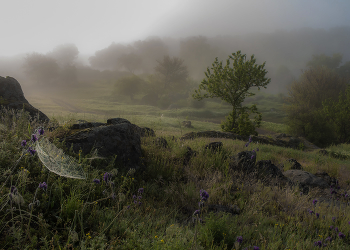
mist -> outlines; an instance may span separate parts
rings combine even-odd
[[[228,56],[240,50],[247,55],[247,60],[253,54],[258,65],[266,62],[267,77],[271,78],[271,82],[264,91],[271,94],[288,93],[287,87],[300,76],[303,70],[307,69],[307,63],[316,55],[324,55],[330,57],[337,53],[341,55],[340,67],[350,61],[350,18],[345,11],[349,9],[350,2],[340,1],[279,1],[275,0],[255,1],[179,1],[173,2],[152,0],[146,4],[142,1],[131,1],[121,4],[114,1],[86,1],[83,6],[76,1],[62,1],[58,4],[41,1],[32,2],[20,1],[22,8],[18,9],[19,2],[6,2],[6,11],[1,17],[0,27],[5,35],[0,42],[0,76],[13,76],[19,81],[25,94],[50,92],[54,89],[89,88],[103,84],[115,85],[119,80],[129,76],[137,76],[144,88],[148,88],[157,74],[155,67],[167,56],[181,60],[188,71],[187,81],[183,88],[192,89],[200,84],[206,70],[214,61],[216,57],[225,63]],[[9,21],[14,13],[17,17],[16,21]],[[152,91],[143,88],[144,95]]]

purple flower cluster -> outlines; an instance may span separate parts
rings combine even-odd
[[[138,204],[141,205],[142,203],[141,201],[137,201],[139,200],[143,199],[142,198],[141,194],[145,191],[144,190],[143,188],[139,188],[138,191],[139,196],[133,195],[134,204]]]
[[[252,141],[251,135],[249,138],[249,142],[245,144],[245,145],[247,148]],[[254,155],[252,155],[251,158],[252,160],[254,157]],[[259,151],[259,148],[256,148],[256,151]],[[254,148],[252,151],[255,152]]]
[[[36,134],[32,134],[31,136],[31,140],[34,144],[37,140],[38,142],[38,138]],[[32,147],[29,147],[27,151],[33,156],[35,154],[36,150],[32,149]],[[40,134],[38,135],[42,135],[44,134],[44,130],[43,128],[39,128],[38,133]],[[27,141],[25,140],[24,139],[21,143],[21,146],[24,147],[27,145]]]
[[[47,186],[46,182],[42,182],[44,183],[39,183],[39,188],[43,189],[45,192],[47,190]]]

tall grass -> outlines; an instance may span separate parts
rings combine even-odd
[[[42,124],[35,120],[30,122],[26,114],[18,112],[11,121],[6,112],[2,117],[0,135],[1,140],[0,149],[0,249],[272,249],[310,249],[321,247],[325,249],[349,249],[350,216],[348,206],[332,206],[328,208],[313,199],[319,194],[314,189],[307,195],[301,195],[299,189],[269,187],[229,169],[229,157],[245,150],[259,148],[256,161],[271,160],[273,164],[285,163],[288,158],[295,158],[310,174],[322,169],[339,180],[339,189],[331,190],[340,194],[349,189],[350,161],[319,155],[315,152],[309,152],[266,145],[250,145],[246,147],[247,142],[236,140],[216,139],[223,142],[223,150],[213,153],[202,150],[212,139],[200,138],[190,141],[171,140],[191,131],[208,130],[219,130],[219,124],[202,121],[211,117],[194,118],[195,111],[190,111],[193,129],[181,127],[185,110],[169,111],[155,110],[163,113],[148,114],[121,115],[136,125],[154,128],[157,135],[166,138],[170,149],[162,149],[153,142],[154,138],[142,138],[142,149],[147,167],[143,174],[131,171],[122,173],[112,162],[106,166],[90,160],[91,155],[78,155],[71,151],[66,152],[80,161],[88,177],[82,180],[61,177],[47,170],[35,153],[31,154],[21,144],[24,139],[30,144],[31,134],[40,126],[44,126],[44,136],[51,136],[47,129],[56,122],[65,129],[84,115],[50,116],[52,124]],[[209,204],[236,205],[241,210],[238,215],[208,212]],[[186,167],[181,164],[187,146],[198,152]],[[277,132],[285,131],[284,125],[264,121],[261,126]],[[349,145],[332,146],[333,151],[350,152]],[[88,120],[106,122],[107,116]],[[63,149],[65,144],[54,141],[55,146]],[[348,197],[344,195],[340,197],[345,203]],[[285,164],[284,171],[288,170],[291,165]]]

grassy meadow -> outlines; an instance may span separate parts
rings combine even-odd
[[[203,109],[184,107],[172,110],[163,110],[153,106],[131,105],[127,100],[119,101],[108,96],[108,86],[101,86],[95,90],[82,90],[72,95],[73,91],[51,95],[26,95],[27,101],[65,128],[77,120],[105,122],[109,118],[122,117],[137,125],[152,128],[157,136],[166,138],[170,149],[161,149],[153,143],[154,138],[142,138],[142,151],[148,168],[142,175],[132,171],[123,174],[112,162],[107,166],[92,166],[89,155],[78,155],[71,151],[65,153],[75,158],[87,175],[87,179],[76,179],[63,177],[49,171],[41,162],[37,154],[26,150],[35,144],[30,141],[31,135],[41,124],[35,120],[30,124],[28,117],[20,112],[12,122],[4,111],[0,131],[0,249],[236,249],[350,249],[350,210],[348,206],[324,206],[313,199],[318,196],[313,190],[307,195],[301,195],[299,189],[281,189],[277,187],[268,187],[229,169],[228,157],[243,151],[259,148],[256,161],[270,160],[275,164],[284,163],[284,171],[290,169],[291,165],[285,163],[287,159],[294,158],[302,165],[305,171],[312,173],[323,170],[339,180],[339,187],[335,189],[343,202],[347,202],[350,182],[350,160],[342,160],[309,152],[267,145],[251,143],[246,147],[247,141],[224,139],[214,139],[223,142],[223,149],[215,153],[203,151],[204,145],[214,140],[206,138],[181,141],[170,140],[193,131],[220,130],[219,122],[231,111],[229,105],[209,100]],[[280,97],[260,93],[248,99],[244,104],[256,103],[263,119],[261,128],[278,133],[286,133],[287,127],[283,123],[282,101]],[[235,205],[240,209],[239,215],[220,213],[208,213],[208,204]],[[185,168],[181,160],[186,152],[186,145],[199,152]],[[325,149],[344,154],[350,155],[350,146],[343,144]],[[190,120],[194,128],[183,128],[180,123],[185,120]],[[51,97],[64,101],[69,109],[56,104]],[[51,133],[44,128],[44,134],[38,134],[38,139]],[[64,145],[54,141],[59,149]],[[23,140],[27,140],[27,145],[23,146]],[[273,107],[277,112],[270,112]],[[73,112],[81,110],[88,112]],[[189,219],[190,223],[183,223]]]

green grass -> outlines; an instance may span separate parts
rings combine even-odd
[[[319,155],[314,152],[307,152],[268,145],[250,144],[247,149],[243,140],[216,139],[223,142],[223,150],[218,153],[206,153],[201,149],[212,140],[205,138],[200,138],[190,141],[170,140],[192,131],[219,130],[219,124],[205,121],[217,121],[224,118],[230,107],[211,101],[204,110],[185,108],[172,111],[149,106],[130,105],[108,101],[100,96],[93,99],[82,96],[75,101],[74,105],[92,110],[109,110],[109,112],[98,114],[71,114],[54,105],[44,98],[29,99],[30,103],[61,124],[69,120],[68,125],[79,119],[104,122],[109,118],[122,117],[137,125],[153,128],[157,135],[167,139],[171,150],[162,150],[153,143],[153,138],[141,138],[142,150],[148,169],[141,175],[136,172],[122,173],[113,165],[93,166],[88,155],[78,155],[71,152],[66,153],[78,159],[88,175],[88,179],[71,179],[58,176],[45,168],[36,154],[22,156],[21,140],[28,139],[40,124],[35,121],[30,124],[26,115],[18,116],[11,127],[6,127],[6,115],[0,134],[0,184],[0,249],[253,249],[254,245],[262,249],[313,249],[315,242],[320,241],[328,245],[322,249],[349,249],[349,238],[350,224],[349,207],[327,207],[312,204],[315,193],[301,196],[299,190],[281,189],[264,186],[259,182],[241,177],[241,173],[229,170],[227,157],[248,149],[259,148],[256,161],[269,160],[276,165],[290,158],[296,159],[307,172],[314,173],[321,169],[340,180],[338,193],[349,189],[350,161]],[[208,192],[209,198],[198,216],[206,223],[186,224],[182,222],[197,210],[201,190]],[[207,213],[207,204],[237,205],[242,212],[238,215]],[[287,130],[277,115],[271,118],[280,122],[263,121],[261,127],[281,134]],[[184,157],[186,145],[199,152],[184,169],[179,160]],[[331,151],[348,154],[350,145],[330,146]],[[114,185],[101,180],[106,172],[114,173],[112,180]],[[187,117],[195,128],[183,128],[180,123]],[[9,200],[10,186],[15,186],[19,192]],[[272,100],[256,107],[268,110]],[[133,195],[140,196],[141,205],[134,204]],[[47,182],[47,191],[38,188],[41,182]],[[27,206],[37,200],[41,202],[31,210]],[[319,218],[309,213],[308,208],[319,214]],[[244,239],[240,244],[236,239],[240,236]],[[339,231],[344,234],[345,238],[338,237]],[[285,164],[284,170],[288,170],[291,165]],[[99,179],[101,184],[94,183],[93,179]],[[144,189],[143,194],[137,194],[140,188]],[[324,241],[328,237],[332,237],[332,242]],[[62,144],[55,142],[56,146],[62,148]],[[331,226],[338,228],[338,233]],[[50,134],[46,130],[44,136]]]

